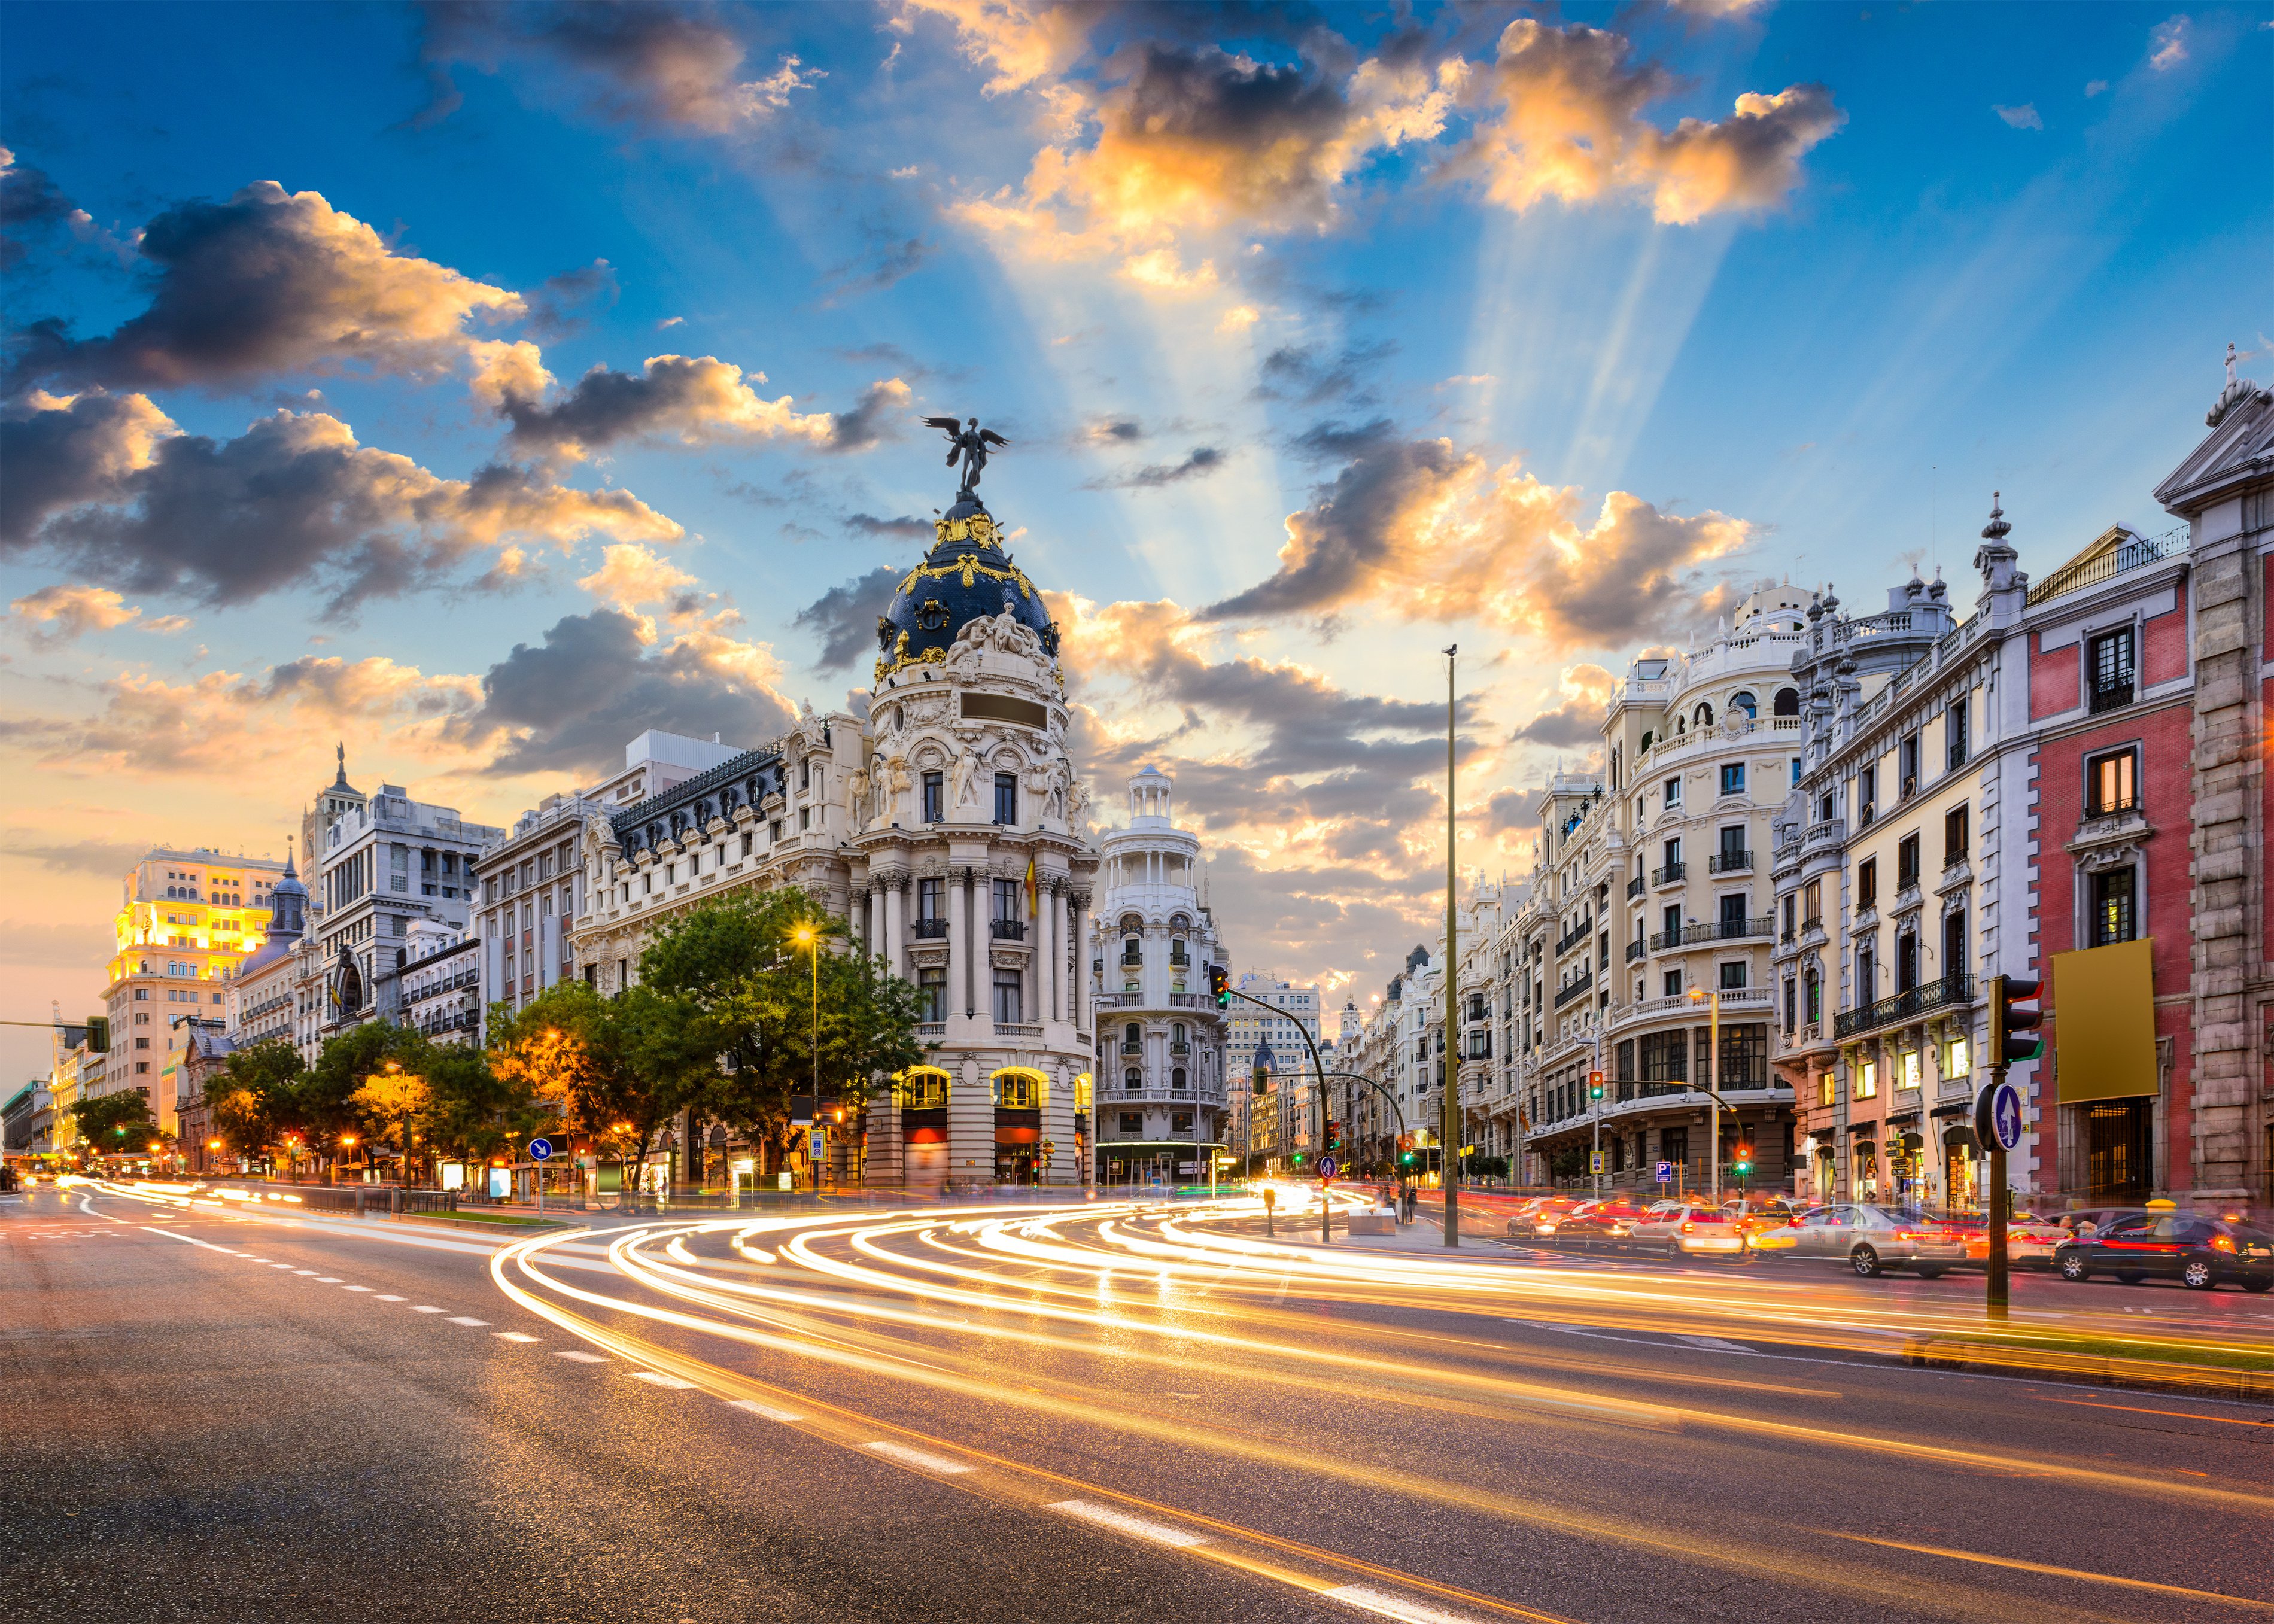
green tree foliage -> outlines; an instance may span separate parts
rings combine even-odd
[[[296,1046],[283,1038],[272,1038],[227,1055],[220,1076],[207,1084],[206,1094],[216,1128],[232,1150],[245,1155],[259,1155],[281,1138],[288,1123],[297,1123],[297,1086],[305,1071]]]
[[[79,1132],[96,1154],[143,1154],[153,1140],[162,1138],[143,1090],[128,1089],[81,1103],[74,1112]]]
[[[518,1082],[558,1115],[561,1122],[626,1165],[643,1159],[662,1124],[698,1100],[717,1073],[721,1044],[713,1024],[692,1001],[638,985],[606,1000],[582,982],[564,982],[548,989],[517,1012],[500,1004],[491,1011],[491,1070]]]
[[[790,1098],[812,1089],[817,1046],[821,1097],[853,1107],[885,1087],[890,1077],[922,1060],[924,1052],[915,1040],[918,990],[876,960],[831,950],[845,928],[801,889],[787,888],[764,892],[740,892],[682,914],[666,923],[641,959],[641,987],[700,1013],[704,1026],[698,1035],[726,1064],[711,1071],[698,1102],[709,1116],[787,1149],[792,1139]]]

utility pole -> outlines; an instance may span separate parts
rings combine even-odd
[[[1457,1056],[1454,1050],[1457,989],[1457,898],[1456,770],[1457,706],[1456,680],[1457,646],[1447,646],[1448,719],[1445,1005],[1443,1035],[1445,1056],[1441,1109],[1441,1181],[1443,1197],[1443,1244],[1450,1249],[1458,1247],[1457,1179],[1460,1115],[1457,1094]]]

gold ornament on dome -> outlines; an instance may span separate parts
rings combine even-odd
[[[924,579],[943,579],[957,575],[965,588],[974,587],[980,576],[1015,584],[1022,597],[1032,602],[1036,597],[1035,589],[1014,563],[998,568],[981,563],[974,553],[962,553],[950,565],[917,565],[900,585],[899,591],[903,594],[911,592],[918,582]]]
[[[912,666],[929,664],[939,664],[945,660],[946,650],[938,648],[910,652],[908,634],[903,630],[899,635],[890,659],[879,658],[875,666],[875,680],[880,683],[887,678]]]
[[[981,511],[968,515],[935,520],[936,545],[953,542],[973,541],[983,546],[1000,548],[998,529],[990,514]]]

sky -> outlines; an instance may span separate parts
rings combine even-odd
[[[1171,771],[1236,964],[1369,996],[1442,915],[1446,659],[1457,644],[1459,864],[1470,884],[1529,868],[1526,790],[1591,763],[1606,686],[1643,649],[1682,645],[1760,582],[1831,583],[1850,604],[1939,563],[1967,606],[1974,540],[1997,489],[2027,568],[2042,573],[2115,523],[2163,531],[2150,491],[2200,438],[2228,342],[2266,380],[2274,157],[2255,120],[2274,58],[2269,8],[1690,1],[1624,5],[1164,4],[1160,0],[845,0],[836,4],[54,5],[19,2],[0,22],[0,951],[11,1020],[94,1009],[123,871],[154,843],[278,855],[342,742],[356,784],[395,783],[490,823],[607,771],[647,726],[762,745],[799,705],[842,706],[867,682],[875,616],[954,491],[930,415],[976,416],[1008,438],[982,489],[1065,629],[1078,763],[1109,816],[1139,764]],[[0,1068],[44,1071],[45,1039],[19,1029],[0,1041]]]

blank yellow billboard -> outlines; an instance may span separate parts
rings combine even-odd
[[[2052,1011],[2059,1102],[2065,1104],[2109,1098],[2154,1094],[2157,1089],[2150,942],[2145,939],[2052,956],[2049,992]]]

